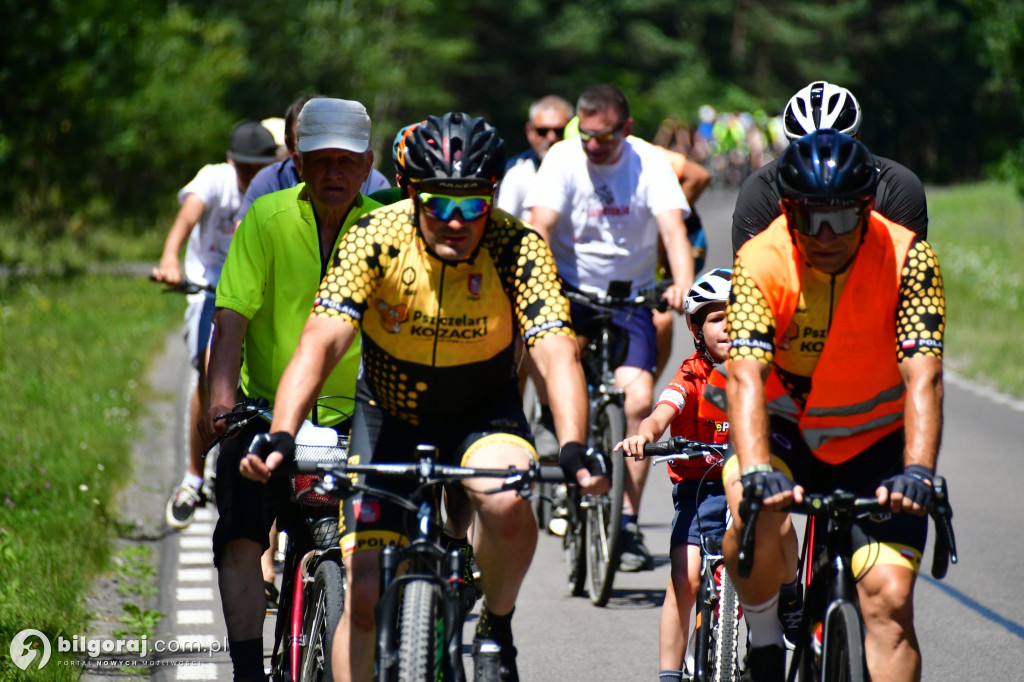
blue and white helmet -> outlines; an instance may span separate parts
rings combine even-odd
[[[687,324],[691,322],[691,317],[707,305],[719,302],[728,302],[731,284],[732,269],[718,268],[704,274],[697,279],[687,293],[684,303]]]

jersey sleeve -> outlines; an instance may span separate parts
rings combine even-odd
[[[875,210],[888,219],[913,231],[922,239],[927,239],[928,216],[925,191],[919,178],[912,171],[897,163],[887,159],[879,159],[880,175],[876,198]]]
[[[177,196],[179,204],[183,204],[188,195],[193,194],[203,201],[204,205],[208,207],[219,203],[222,183],[218,178],[219,168],[215,165],[207,165],[200,169],[194,178],[179,191]]]
[[[332,264],[322,282],[314,304],[312,315],[340,319],[359,329],[367,306],[390,260],[398,255],[396,220],[400,215],[389,207],[363,217],[342,238]]]
[[[774,360],[775,346],[775,321],[774,316],[761,291],[745,270],[742,259],[737,257],[734,264],[729,303],[727,309],[730,344],[729,356],[730,360],[743,359],[754,359],[765,364],[772,364]]]
[[[536,232],[502,211],[495,216],[496,220],[492,226],[499,241],[495,248],[497,253],[496,266],[510,299],[527,348],[531,350],[540,339],[554,335],[574,336],[569,313],[569,304],[562,291],[553,256],[545,241]]]
[[[680,209],[684,219],[691,214],[691,208],[683,192],[678,179],[667,156],[662,149],[650,145],[649,152],[643,162],[650,164],[650,184],[648,188],[648,201],[652,216],[657,216],[666,211]]]
[[[899,306],[897,312],[897,359],[901,362],[909,357],[921,356],[942,357],[945,319],[945,303],[943,282],[938,260],[933,250],[927,242],[915,239],[904,263],[899,291]]]

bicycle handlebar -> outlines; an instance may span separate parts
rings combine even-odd
[[[645,444],[643,448],[644,456],[653,456],[652,464],[658,464],[664,462],[692,460],[715,458],[723,460],[727,454],[728,448],[727,444],[712,444],[693,441],[681,436],[675,436],[663,441]]]
[[[936,580],[945,577],[950,562],[957,564],[958,558],[952,524],[952,510],[949,503],[947,486],[944,477],[935,476],[933,480],[933,498],[928,510],[937,531],[933,552],[932,575]],[[802,503],[792,503],[782,510],[816,516],[827,516],[852,518],[866,514],[891,511],[891,505],[880,505],[876,497],[859,497],[841,489],[829,494],[805,494]],[[742,578],[749,578],[753,565],[756,523],[763,505],[764,485],[758,478],[752,486],[745,490],[739,508],[740,517],[744,524],[739,547],[737,573]]]
[[[598,311],[604,311],[638,307],[663,312],[668,309],[668,301],[662,295],[667,288],[672,284],[672,280],[663,280],[653,286],[642,289],[634,296],[618,297],[605,294],[595,294],[582,291],[565,290],[564,294],[571,301]]]
[[[207,284],[204,285],[184,279],[177,283],[173,284],[160,280],[157,280],[153,275],[149,275],[149,280],[155,283],[159,283],[164,285],[164,289],[162,293],[179,293],[187,295],[194,294],[203,291],[211,293],[215,293],[216,289],[213,285]]]

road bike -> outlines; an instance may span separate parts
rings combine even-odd
[[[462,630],[465,617],[466,557],[456,548],[447,549],[442,539],[441,492],[445,484],[476,478],[502,479],[490,493],[512,491],[528,496],[537,481],[560,482],[566,480],[560,468],[535,465],[525,469],[480,469],[437,463],[437,447],[427,444],[417,445],[417,461],[412,463],[342,464],[335,466],[322,464],[298,464],[298,471],[321,474],[322,480],[313,488],[319,493],[341,498],[361,492],[392,502],[406,511],[408,544],[402,546],[390,545],[382,549],[380,560],[381,595],[376,608],[377,631],[374,679],[384,682],[463,681],[465,676],[462,664]],[[412,491],[402,494],[354,480],[357,474],[375,477],[395,477],[416,481]],[[408,568],[400,574],[399,566],[406,562]]]
[[[334,467],[344,462],[347,456],[348,438],[331,428],[318,426],[306,420],[295,438],[295,466],[282,467],[274,473],[276,478],[287,477],[300,520],[280,529],[284,546],[282,581],[277,608],[269,608],[266,614],[276,616],[274,641],[268,674],[274,682],[328,682],[332,680],[331,659],[333,636],[344,607],[346,587],[339,544],[338,521],[339,498],[313,490],[320,481],[317,468]],[[214,444],[234,435],[255,419],[272,420],[272,414],[265,401],[242,403],[220,418],[228,423],[227,432],[215,439]],[[298,467],[309,469],[312,473],[299,473]]]
[[[568,300],[596,312],[579,331],[588,341],[580,358],[589,388],[588,445],[604,453],[610,453],[625,436],[626,418],[624,411],[625,392],[615,386],[614,372],[625,358],[627,340],[624,331],[611,320],[614,312],[625,311],[628,317],[634,315],[649,315],[651,310],[667,310],[667,302],[661,295],[672,281],[666,280],[633,296],[630,282],[611,281],[607,295],[602,295],[570,290],[565,292]],[[567,487],[567,499],[563,507],[568,522],[563,540],[569,577],[569,593],[579,597],[588,581],[590,599],[596,606],[605,606],[609,600],[622,549],[621,540],[623,497],[625,488],[625,462],[618,462],[613,468],[610,490],[604,495],[581,495],[571,482]]]
[[[787,681],[865,682],[868,678],[863,642],[863,623],[859,609],[856,582],[851,566],[851,529],[858,519],[874,514],[892,514],[890,505],[880,505],[876,497],[858,497],[852,493],[838,489],[829,494],[805,494],[803,503],[790,505],[788,511],[806,514],[808,519],[800,561],[800,568],[805,587],[800,626],[787,677]],[[934,578],[943,579],[950,563],[958,563],[947,487],[944,477],[936,476],[933,482],[933,499],[928,511],[937,530],[931,572]],[[748,577],[752,568],[756,522],[761,509],[764,490],[763,483],[759,482],[744,491],[740,512],[745,524],[741,536],[737,572],[742,577]],[[823,537],[815,536],[819,525],[825,525]]]
[[[721,547],[721,540],[701,531],[700,542],[701,570],[698,590],[695,603],[695,625],[692,636],[693,664],[691,677],[685,678],[693,682],[738,682],[741,674],[739,663],[739,627],[742,613],[731,577],[726,569]],[[671,461],[703,460],[711,467],[721,463],[727,455],[727,444],[706,444],[676,436],[662,442],[644,444],[644,455],[652,457],[652,465]]]

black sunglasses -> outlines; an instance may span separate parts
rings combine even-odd
[[[531,128],[541,137],[547,137],[549,133],[554,132],[558,138],[564,138],[564,133],[565,127],[538,127],[531,124]]]

